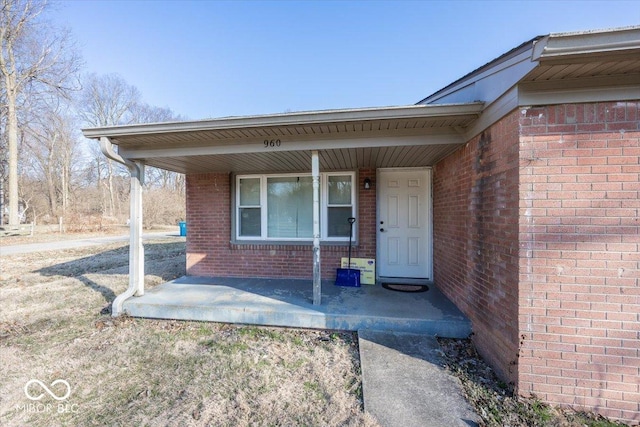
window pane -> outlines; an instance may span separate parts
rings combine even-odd
[[[260,178],[248,178],[246,179],[240,179],[240,206],[260,206]]]
[[[267,179],[268,232],[268,237],[285,238],[312,238],[313,216],[312,212],[313,206],[312,179],[308,177],[280,177]]]
[[[328,207],[328,237],[348,237],[350,232],[350,225],[347,219],[352,216],[352,211],[351,207]]]
[[[328,179],[329,205],[351,205],[351,175],[346,175],[344,176],[329,176]]]
[[[240,208],[240,236],[247,237],[252,236],[257,237],[261,237],[261,208]]]

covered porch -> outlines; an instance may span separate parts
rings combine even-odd
[[[126,312],[132,316],[203,320],[282,326],[355,330],[367,327],[452,336],[467,336],[471,330],[468,320],[433,285],[427,293],[415,294],[390,291],[380,286],[383,278],[401,279],[401,283],[432,283],[432,257],[431,174],[426,170],[466,142],[465,129],[477,120],[485,104],[477,102],[461,104],[429,105],[293,113],[246,117],[235,117],[189,122],[131,125],[83,130],[86,137],[98,139],[106,157],[126,165],[131,172],[131,243],[129,288],[113,302],[113,316]],[[140,238],[142,231],[142,182],[146,165],[186,174],[187,182],[187,277],[151,290],[144,290],[144,253]],[[375,260],[383,253],[397,265],[395,274],[382,274],[382,261],[376,264],[376,285],[350,289],[333,286],[334,274],[346,252],[346,235],[329,235],[329,178],[338,176],[350,193],[332,212],[350,211],[348,216],[357,217],[354,251],[356,257]],[[269,234],[268,180],[282,177],[311,177],[313,199],[303,217],[312,218],[313,230],[300,238]],[[383,192],[382,188],[398,188],[398,178],[382,180],[381,170],[421,170],[419,177],[407,177],[404,188],[419,188],[417,196],[407,190],[399,196]],[[245,205],[241,188],[252,180],[258,182],[257,201]],[[382,235],[394,227],[404,230],[396,239],[400,244],[383,250]],[[421,265],[421,274],[410,274],[406,265]],[[242,215],[246,212],[260,214],[253,224]],[[379,200],[390,200],[390,207],[382,209]],[[240,220],[254,225],[245,230]],[[398,228],[394,221],[401,217],[403,222]],[[417,225],[421,234],[415,235]]]
[[[471,333],[471,322],[434,286],[430,286],[427,292],[404,292],[389,290],[379,285],[363,285],[359,288],[335,286],[331,281],[322,281],[322,305],[314,305],[311,280],[291,279],[272,279],[186,276],[147,290],[143,296],[129,299],[124,302],[124,310],[129,314],[136,317],[191,320],[315,329],[348,330],[374,329],[427,334],[453,338],[465,338]]]

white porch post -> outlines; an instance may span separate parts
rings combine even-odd
[[[129,282],[127,290],[116,297],[112,304],[112,316],[117,316],[123,313],[123,305],[124,301],[132,296],[142,296],[144,293],[144,250],[142,242],[143,219],[142,212],[142,186],[144,183],[144,164],[126,159],[116,153],[110,140],[106,137],[100,137],[100,146],[104,155],[108,158],[124,165],[129,169],[130,175],[130,227]]]
[[[318,151],[312,151],[312,173],[313,195],[313,305],[321,305],[321,280],[320,257],[320,184],[319,161]]]
[[[112,316],[117,316],[123,313],[123,305],[124,301],[132,296],[142,296],[144,293],[144,248],[142,242],[143,221],[142,220],[142,186],[144,182],[144,164],[138,162],[126,161],[126,164],[129,169],[131,174],[130,181],[130,234],[129,257],[129,284],[127,290],[116,297],[112,304]]]
[[[137,162],[133,162],[133,168],[131,168],[130,201],[130,251],[129,260],[130,270],[129,287],[135,290],[134,296],[140,296],[144,295],[144,249],[142,241],[143,225],[142,192],[142,186],[144,183],[144,164]]]

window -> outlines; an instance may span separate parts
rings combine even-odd
[[[239,236],[257,236],[261,235],[261,211],[260,178],[248,178],[239,180],[239,221],[240,225],[239,232]]]
[[[327,178],[327,229],[327,237],[349,237],[350,225],[347,218],[354,216],[352,200],[352,179],[351,175],[329,175]]]
[[[311,175],[252,175],[237,177],[236,194],[236,237],[240,240],[311,240],[313,236],[313,187]],[[355,195],[353,183],[355,174],[351,172],[323,173],[320,177],[321,222],[320,227],[322,240],[335,240],[340,241],[348,239],[350,227],[347,219],[355,215]]]

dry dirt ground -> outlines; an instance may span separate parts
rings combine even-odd
[[[353,333],[236,326],[212,323],[113,318],[109,314],[110,302],[127,287],[128,249],[124,242],[81,249],[0,257],[0,426],[131,426],[206,426],[284,425],[335,426],[377,426],[376,421],[363,411],[357,336]],[[439,339],[443,355],[451,372],[460,379],[467,397],[480,416],[482,426],[588,426],[599,427],[619,425],[598,416],[550,407],[536,400],[515,397],[478,356],[468,340]],[[165,239],[146,243],[146,288],[184,275],[184,241]],[[0,245],[34,242],[23,238],[4,238]],[[51,241],[45,236],[36,241]]]

